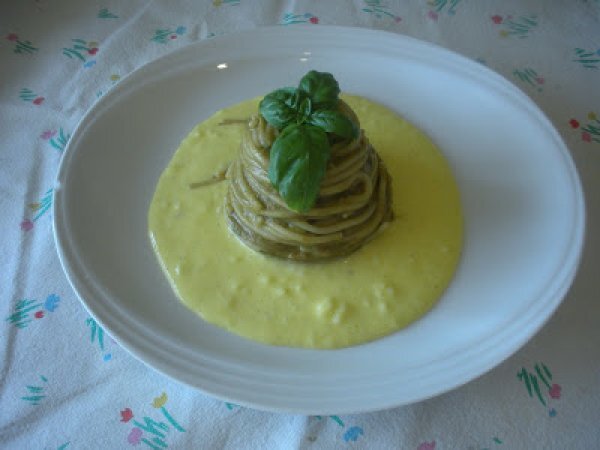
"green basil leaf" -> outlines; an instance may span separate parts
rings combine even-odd
[[[330,155],[330,147],[326,133],[320,128],[305,124],[291,124],[283,130],[271,146],[269,169],[268,173],[270,181],[290,208],[301,213],[308,211],[313,207],[318,197],[321,182],[325,174],[326,168]]]
[[[287,101],[286,99],[286,104],[292,108],[297,111],[302,100],[306,98],[307,94],[302,91],[298,89],[295,89],[292,96],[291,95]]]
[[[355,123],[339,111],[329,110],[318,110],[311,114],[308,120],[309,123],[318,127],[329,133],[333,133],[341,137],[348,139],[353,139],[357,137],[359,130]]]
[[[259,109],[260,113],[269,124],[278,129],[282,129],[296,120],[297,110],[294,104],[297,100],[297,89],[293,88],[283,88],[272,92],[265,96],[261,101],[259,105]]]
[[[319,72],[312,70],[305,75],[301,80],[299,85],[299,89],[305,92],[311,97],[314,109],[334,107],[337,103],[340,90],[338,83],[335,79],[332,74],[324,72]]]
[[[298,109],[297,118],[297,123],[302,123],[308,120],[312,112],[312,103],[310,97],[305,97],[301,102]]]

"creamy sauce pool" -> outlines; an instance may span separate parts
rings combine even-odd
[[[189,184],[204,180],[226,167],[237,155],[244,125],[218,126],[225,119],[246,118],[256,112],[260,98],[249,100],[223,110],[196,126],[184,140],[160,178],[149,212],[149,232],[155,251],[172,286],[183,303],[207,321],[244,337],[275,345],[315,348],[338,348],[367,342],[399,330],[423,315],[435,304],[451,280],[459,260],[462,243],[462,217],[458,190],[451,172],[442,154],[424,134],[386,108],[361,97],[342,95],[359,117],[361,126],[387,166],[392,178],[394,219],[385,230],[365,246],[346,258],[326,263],[296,263],[263,255],[244,246],[227,228],[223,207],[228,181],[202,188],[190,189]]]

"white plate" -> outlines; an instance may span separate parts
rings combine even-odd
[[[485,373],[521,347],[544,323],[560,303],[573,279],[582,248],[584,229],[584,203],[576,169],[560,137],[539,109],[513,85],[479,64],[435,46],[398,35],[371,30],[317,26],[266,28],[206,41],[180,49],[145,66],[124,79],[89,111],[72,137],[61,164],[55,191],[54,222],[56,243],[65,272],[84,305],[123,347],[157,370],[212,395],[253,408],[311,414],[337,414],[382,409],[413,402],[447,391]],[[445,153],[458,180],[466,222],[464,253],[457,275],[438,305],[416,324],[386,338],[365,345],[334,351],[317,351],[266,346],[239,337],[203,322],[179,303],[162,274],[147,237],[147,211],[157,180],[180,142],[193,126],[220,108],[295,82],[310,69],[333,72],[344,91],[359,94],[389,106],[427,132]]]

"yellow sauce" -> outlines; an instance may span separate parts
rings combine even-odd
[[[338,348],[367,342],[389,334],[418,319],[432,307],[448,285],[458,264],[462,243],[462,218],[458,190],[450,170],[442,154],[424,134],[386,108],[360,97],[342,95],[360,118],[362,127],[387,166],[392,178],[394,221],[372,241],[345,259],[323,263],[295,263],[263,255],[247,248],[227,229],[223,208],[228,181],[197,189],[190,189],[189,184],[208,179],[236,157],[239,147],[243,125],[218,126],[223,119],[246,118],[256,112],[259,99],[249,100],[223,110],[196,126],[184,140],[160,179],[149,210],[149,231],[155,251],[171,284],[183,303],[207,321],[227,329],[236,334],[268,344],[315,348]]]

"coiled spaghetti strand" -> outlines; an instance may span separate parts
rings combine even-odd
[[[384,224],[392,219],[390,176],[362,130],[357,138],[333,143],[331,155],[315,206],[305,213],[299,213],[290,209],[268,179],[269,150],[278,133],[259,114],[250,119],[240,147],[240,155],[230,166],[226,175],[230,182],[225,204],[228,224],[233,233],[251,248],[275,256],[296,260],[306,261],[326,259],[347,255],[374,237]],[[358,124],[358,120],[352,111],[344,102],[340,100],[340,110]]]

